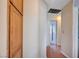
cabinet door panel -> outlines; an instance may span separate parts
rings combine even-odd
[[[20,13],[11,5],[10,6],[10,21],[9,19],[10,23],[10,57],[16,57],[14,56],[18,57],[16,55],[17,51],[19,53],[18,51],[21,50],[22,50],[22,17]],[[19,57],[21,57],[21,54],[23,53],[20,52]]]
[[[10,0],[13,5],[22,13],[23,13],[23,0]]]
[[[17,58],[15,57],[20,58],[21,54],[21,50],[22,49],[18,50],[16,54],[15,53],[14,58]]]

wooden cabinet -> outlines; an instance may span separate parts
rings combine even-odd
[[[9,23],[10,30],[9,28],[10,32],[10,35],[9,33],[10,37],[10,43],[9,41],[10,45],[9,43],[10,46],[10,50],[9,48],[10,52],[10,56],[11,58],[14,57],[22,57],[22,34],[23,24],[22,26],[23,22],[22,24],[23,20],[22,17],[23,17],[11,4],[10,6],[10,17],[9,15],[10,19],[9,18],[10,25]]]
[[[23,0],[10,0],[10,1],[21,13],[22,15],[23,13]]]

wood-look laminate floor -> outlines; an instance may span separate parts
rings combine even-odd
[[[47,58],[66,58],[60,51],[61,47],[56,45],[52,45],[51,48],[49,45],[47,48]]]

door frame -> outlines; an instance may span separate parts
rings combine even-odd
[[[74,1],[73,4],[73,29],[72,27],[73,31],[72,33],[73,37],[72,35],[73,43],[73,47],[72,50],[73,48],[72,55],[73,58],[78,58],[78,7],[76,6],[74,6]]]

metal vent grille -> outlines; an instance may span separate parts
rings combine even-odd
[[[56,9],[51,9],[47,12],[50,13],[55,13],[56,14],[60,12],[62,10]]]

